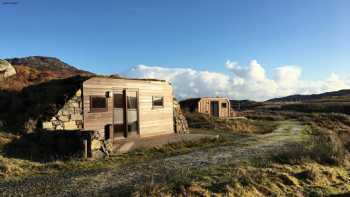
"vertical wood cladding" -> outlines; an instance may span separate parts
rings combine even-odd
[[[113,92],[118,92],[124,89],[132,91],[138,90],[139,94],[139,126],[140,136],[149,136],[161,134],[172,133],[174,132],[173,123],[173,103],[172,88],[169,83],[162,81],[140,80],[107,78],[99,77],[95,77],[88,80],[83,83],[83,98],[84,120],[84,129],[89,130],[98,130],[103,137],[104,135],[104,129],[106,125],[113,124]],[[107,111],[103,112],[94,112],[90,111],[90,96],[105,96],[107,92],[111,92],[111,96],[107,98]],[[164,96],[164,107],[152,107],[152,96]]]

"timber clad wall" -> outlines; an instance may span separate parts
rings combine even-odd
[[[139,128],[140,136],[150,136],[154,135],[172,133],[174,132],[173,123],[173,105],[172,88],[169,83],[162,81],[141,80],[123,79],[119,79],[94,77],[88,80],[83,83],[83,92],[84,130],[98,130],[103,137],[104,135],[104,130],[105,126],[113,123],[113,91],[121,90],[123,89],[138,90],[139,92],[138,96],[139,100]],[[90,112],[90,96],[105,96],[107,91],[111,92],[111,96],[107,98],[108,108],[106,112]],[[152,96],[164,96],[164,107],[152,107]]]

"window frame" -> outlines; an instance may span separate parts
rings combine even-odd
[[[221,103],[221,108],[227,109],[225,108],[227,108],[227,104],[228,103],[225,102]]]
[[[164,96],[156,96],[152,96],[152,109],[157,109],[164,108],[165,103],[164,100]],[[160,97],[162,100],[162,105],[154,105],[154,103],[155,97]]]
[[[91,113],[106,112],[108,111],[108,100],[105,96],[95,95],[91,95],[89,99],[90,99],[90,111]],[[93,108],[92,106],[92,102],[93,98],[97,98],[95,97],[100,98],[106,99],[105,100],[106,105],[105,108]]]

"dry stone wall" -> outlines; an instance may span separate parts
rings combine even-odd
[[[50,121],[43,122],[43,129],[52,130],[78,130],[83,128],[83,121],[82,100],[82,93],[80,89],[79,89],[72,98],[67,101],[64,106],[60,109],[56,115],[52,117]]]
[[[184,134],[189,132],[188,124],[186,119],[181,109],[180,104],[176,101],[174,101],[174,122],[175,132],[179,134]]]

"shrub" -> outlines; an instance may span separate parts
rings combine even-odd
[[[286,146],[286,150],[278,154],[272,156],[272,160],[279,163],[284,164],[300,164],[307,160],[312,160],[317,162],[321,164],[336,165],[341,165],[345,164],[347,152],[343,143],[336,134],[332,133],[319,133],[311,136],[310,140],[306,143],[300,143],[290,144]]]

